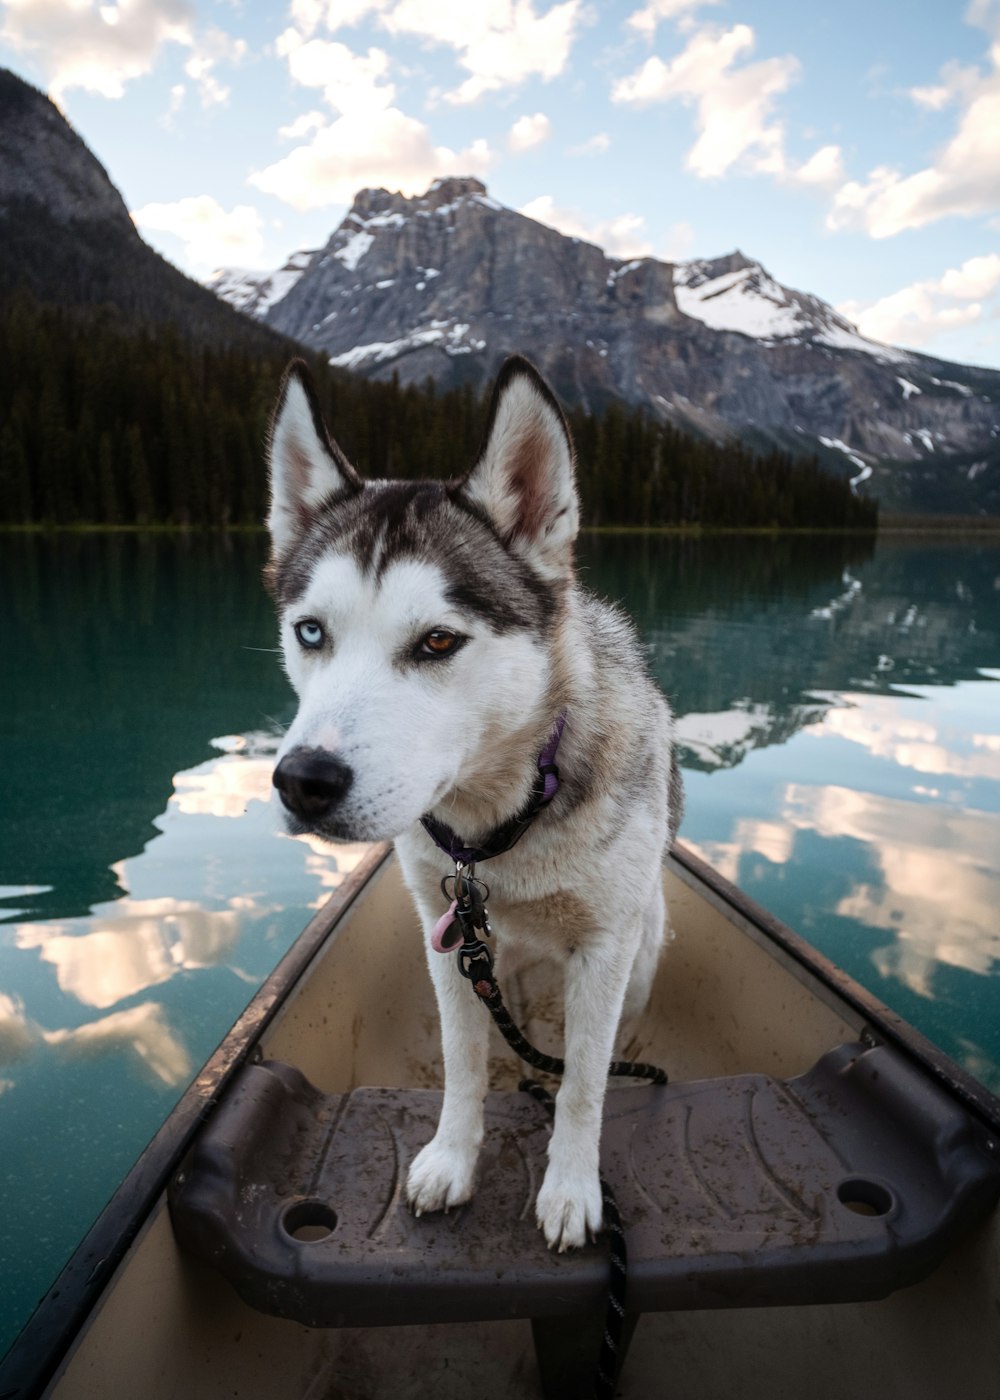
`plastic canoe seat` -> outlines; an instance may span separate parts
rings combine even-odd
[[[629,1245],[629,1312],[872,1299],[917,1280],[932,1270],[956,1239],[994,1204],[999,1168],[980,1125],[894,1049],[839,1046],[802,1076],[786,1081],[755,1075],[608,1092],[602,1150],[603,1168],[618,1197]],[[600,1242],[562,1256],[549,1252],[534,1222],[533,1201],[543,1175],[549,1124],[540,1107],[524,1094],[490,1094],[478,1192],[471,1203],[447,1215],[412,1217],[402,1196],[408,1164],[434,1131],[441,1101],[438,1091],[361,1088],[344,1095],[323,1095],[287,1064],[250,1064],[201,1133],[170,1189],[172,1221],[181,1245],[219,1269],[252,1307],[317,1328],[524,1318],[540,1319],[599,1313],[607,1285],[607,1256]]]

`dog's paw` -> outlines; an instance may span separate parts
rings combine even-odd
[[[560,1252],[581,1246],[600,1232],[603,1222],[603,1204],[598,1172],[571,1174],[555,1173],[550,1165],[536,1200],[536,1218],[549,1247]]]
[[[463,1153],[440,1145],[435,1137],[423,1148],[414,1160],[408,1174],[406,1192],[408,1203],[416,1215],[448,1209],[462,1204],[472,1196],[475,1182],[476,1154]]]

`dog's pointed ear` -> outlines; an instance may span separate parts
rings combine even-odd
[[[506,361],[495,385],[484,444],[477,462],[459,490],[461,495],[488,516],[503,541],[531,560],[543,573],[557,578],[571,568],[573,542],[579,530],[579,514],[573,448],[563,412],[545,381],[526,359],[515,355]]]
[[[325,429],[310,371],[302,360],[294,360],[286,370],[272,422],[269,443],[270,501],[268,524],[276,556],[280,555],[304,530],[312,512],[323,500],[336,493],[361,491],[363,482]]]

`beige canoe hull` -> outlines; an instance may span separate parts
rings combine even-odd
[[[324,1331],[261,1315],[244,1304],[220,1276],[177,1249],[162,1196],[47,1392],[59,1400],[105,1400],[109,1396],[164,1400],[282,1400],[365,1400],[369,1397],[541,1399],[529,1321]],[[622,1396],[731,1400],[735,1396],[779,1400],[938,1400],[954,1392],[972,1400],[994,1396],[1000,1370],[1000,1220],[995,1212],[927,1281],[874,1303],[644,1315],[636,1331],[618,1393]],[[675,1081],[759,1071],[783,1077],[801,1073],[833,1045],[858,1038],[870,1023],[867,1013],[770,936],[766,921],[717,882],[705,883],[695,861],[670,859],[664,877],[676,935],[661,964],[649,1009],[628,1037],[628,1054],[666,1066]],[[363,1083],[431,1087],[441,1083],[437,1025],[416,924],[395,861],[373,854],[325,912],[333,929],[259,1038],[263,1056],[292,1063],[325,1092],[342,1092]],[[544,1049],[558,1049],[556,998],[541,996],[541,1014],[529,1015],[526,989],[512,985],[508,1000],[528,1016],[526,1029]],[[493,1053],[494,1084],[505,1088],[519,1077],[510,1053],[498,1038]]]

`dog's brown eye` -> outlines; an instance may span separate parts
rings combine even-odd
[[[448,655],[456,650],[462,639],[459,635],[447,629],[439,628],[431,631],[423,639],[418,650],[420,655],[427,657],[442,657]]]

